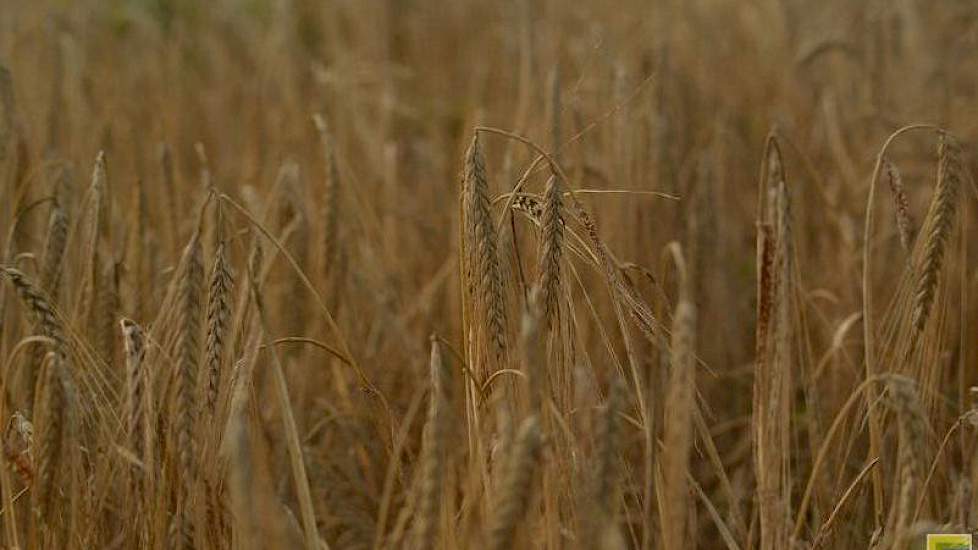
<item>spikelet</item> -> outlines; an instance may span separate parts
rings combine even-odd
[[[124,345],[126,364],[126,396],[124,420],[126,424],[127,443],[136,458],[144,461],[149,433],[149,423],[148,408],[150,392],[148,388],[150,380],[144,364],[145,352],[145,338],[142,328],[135,322],[126,318],[121,318],[120,324]]]
[[[47,238],[43,255],[41,276],[40,281],[41,286],[55,301],[59,295],[61,274],[63,270],[64,259],[67,242],[68,226],[68,217],[61,206],[55,205],[51,211],[48,227]]]
[[[51,302],[57,302],[60,291],[60,281],[67,241],[68,221],[63,209],[56,204],[52,209],[49,220],[47,237],[44,252],[39,283]],[[41,348],[35,347],[32,352],[25,380],[26,384],[24,390],[30,407],[34,401],[34,394],[37,383],[37,375],[43,360],[44,353]]]
[[[338,239],[339,193],[340,177],[336,157],[335,146],[325,120],[319,115],[314,115],[314,122],[317,128],[323,150],[323,155],[325,166],[325,177],[323,188],[322,218],[324,222],[323,237],[323,274],[332,275],[337,268],[338,248]]]
[[[143,514],[144,503],[154,490],[148,479],[153,473],[153,450],[151,446],[152,431],[150,422],[151,380],[144,363],[145,355],[145,338],[142,328],[131,319],[123,318],[119,321],[123,338],[126,369],[126,386],[123,419],[125,426],[126,442],[139,466],[134,465],[129,471],[129,505],[133,516],[139,521],[147,521]],[[147,527],[141,526],[134,529],[135,537],[133,544],[143,544],[141,534]]]
[[[913,334],[915,339],[922,332],[929,317],[936,296],[937,288],[942,270],[947,243],[953,228],[957,207],[957,198],[963,171],[960,160],[958,146],[950,136],[942,135],[939,151],[939,162],[936,191],[928,215],[928,230],[920,262],[917,269],[911,320]]]
[[[247,549],[259,549],[259,541],[262,537],[259,529],[264,523],[257,512],[256,499],[265,495],[256,495],[255,487],[257,476],[252,460],[253,456],[243,404],[233,409],[228,424],[228,431],[225,437],[229,466],[229,492],[232,515],[235,520],[235,538],[240,548]]]
[[[67,352],[64,327],[55,312],[47,295],[32,282],[25,274],[14,268],[2,268],[0,272],[10,281],[25,307],[37,330],[40,334],[49,338],[53,341],[53,350],[59,358],[59,363],[64,363]],[[27,377],[29,404],[33,411],[35,407],[36,391],[38,375],[41,369],[41,361],[30,363]]]
[[[212,178],[209,160],[206,153],[206,149],[201,141],[194,144],[194,149],[200,164],[200,187],[205,192],[212,187]]]
[[[181,480],[180,489],[181,498],[180,509],[171,526],[171,542],[183,548],[193,548],[192,518],[189,511],[190,495],[196,476],[196,455],[197,449],[195,440],[196,408],[195,398],[200,356],[199,341],[201,329],[201,306],[200,302],[204,271],[199,234],[195,232],[183,255],[181,277],[179,281],[176,356],[175,446],[177,451]]]
[[[451,424],[450,397],[450,371],[443,360],[437,339],[432,335],[431,342],[430,373],[431,387],[429,402],[428,417],[423,436],[423,452],[421,460],[421,492],[416,515],[415,533],[415,548],[420,550],[435,548],[438,537],[438,529],[445,476],[449,432]]]
[[[926,474],[927,456],[927,422],[919,400],[916,383],[910,378],[899,375],[890,375],[887,380],[889,407],[897,413],[899,439],[897,472],[899,477],[899,492],[895,519],[896,523],[891,530],[898,541],[894,548],[905,547],[900,541],[909,535],[914,517],[919,494]]]
[[[205,348],[205,364],[207,373],[206,406],[209,415],[215,415],[225,356],[226,340],[231,320],[231,297],[233,285],[233,274],[227,255],[225,243],[222,241],[218,243],[210,275],[207,311],[207,330]]]
[[[487,550],[500,550],[512,548],[516,537],[516,531],[529,506],[533,491],[534,482],[540,456],[542,438],[539,420],[533,415],[526,418],[521,424],[512,448],[500,489],[500,496],[492,516],[488,538]]]
[[[85,259],[84,282],[82,288],[82,307],[88,327],[88,333],[100,356],[107,362],[112,360],[107,354],[106,344],[114,340],[114,321],[104,319],[110,298],[105,294],[110,291],[106,276],[106,268],[100,244],[106,222],[107,165],[104,151],[99,151],[95,160],[90,189],[89,217],[85,235]]]
[[[59,471],[70,464],[65,465],[65,456],[68,452],[66,439],[73,435],[73,407],[65,365],[64,356],[56,351],[47,354],[42,371],[45,376],[35,413],[36,423],[40,431],[37,448],[37,485],[33,496],[35,505],[46,517],[51,513],[57,487],[59,483]]]
[[[622,413],[625,389],[623,380],[616,377],[610,386],[608,396],[596,435],[597,450],[594,486],[591,498],[593,511],[589,518],[589,546],[597,548],[605,548],[614,545],[609,542],[621,538],[616,518],[620,494],[618,465],[621,430],[619,417]]]
[[[104,226],[107,222],[105,209],[108,177],[106,156],[104,151],[99,151],[94,164],[90,189],[91,197],[91,221],[88,229],[89,247],[89,259],[95,258],[100,235]],[[96,264],[92,264],[90,269],[97,269]]]
[[[109,261],[104,263],[96,280],[97,289],[96,296],[98,300],[95,306],[94,316],[97,341],[97,348],[101,357],[110,365],[114,364],[115,354],[115,329],[119,298],[118,293],[119,275],[118,266],[115,262]]]
[[[507,326],[503,282],[497,250],[497,236],[490,210],[489,190],[485,165],[477,133],[466,152],[463,179],[467,249],[468,286],[476,291],[482,303],[483,326],[487,327],[488,335],[498,368],[505,364],[507,348]]]
[[[6,267],[0,269],[0,273],[10,281],[27,310],[32,320],[37,326],[41,334],[53,340],[55,351],[62,355],[66,353],[65,331],[60,320],[56,315],[47,295],[39,288],[22,272],[14,268]]]
[[[690,297],[684,270],[681,268],[680,297],[673,316],[672,340],[670,345],[671,365],[664,407],[663,463],[662,470],[664,504],[663,509],[663,546],[667,548],[680,548],[686,535],[688,502],[688,488],[686,479],[693,440],[692,420],[695,412],[695,310]]]
[[[541,202],[536,196],[526,195],[519,195],[514,201],[512,205],[513,210],[525,213],[535,224],[542,225],[541,218],[542,220],[543,207]]]
[[[910,253],[913,243],[913,238],[914,224],[910,210],[908,199],[901,175],[895,164],[888,159],[884,159],[884,168],[895,206],[896,221],[900,242],[905,252]]]
[[[759,196],[757,248],[758,260],[758,285],[753,420],[755,465],[761,541],[760,550],[775,550],[786,546],[790,534],[786,522],[790,500],[790,450],[791,378],[791,337],[792,318],[790,312],[792,258],[789,202],[784,172],[776,139],[770,137],[766,151],[765,172]]]
[[[14,140],[15,129],[14,122],[14,98],[12,77],[8,69],[0,64],[0,163],[6,161],[10,156],[11,145]]]
[[[559,301],[561,294],[561,265],[563,245],[563,208],[560,184],[557,178],[553,176],[547,182],[541,219],[540,284],[546,325],[550,327],[558,325]]]

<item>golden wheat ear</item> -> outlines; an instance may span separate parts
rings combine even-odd
[[[465,247],[470,257],[466,259],[469,286],[476,290],[482,322],[487,329],[494,365],[491,370],[505,368],[508,345],[508,329],[503,278],[497,248],[498,244],[496,230],[490,211],[490,193],[483,153],[477,132],[464,155],[463,186],[465,213],[465,234],[468,241]],[[478,373],[484,377],[492,372]]]
[[[488,534],[487,550],[502,550],[514,547],[518,527],[523,521],[533,495],[543,439],[539,419],[534,415],[528,417],[521,423],[511,450],[500,489],[500,495],[493,511]]]
[[[430,340],[431,349],[429,370],[430,380],[430,388],[428,416],[423,435],[423,446],[420,467],[420,496],[416,515],[414,548],[419,549],[435,548],[439,536],[440,508],[444,498],[443,493],[446,474],[446,455],[448,451],[448,437],[451,424],[450,397],[450,371],[442,356],[440,345],[436,337],[432,336]]]
[[[963,169],[961,164],[959,147],[954,139],[946,134],[942,134],[939,149],[939,159],[937,184],[928,214],[929,230],[924,238],[923,251],[917,270],[911,321],[914,339],[922,333],[929,317],[937,294],[937,288],[943,268],[946,248],[953,228],[958,205],[958,195],[962,182]]]

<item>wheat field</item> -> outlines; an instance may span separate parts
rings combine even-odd
[[[973,221],[977,195],[973,146],[978,130],[978,7],[957,0],[616,0],[213,0],[0,0],[0,443],[0,547],[11,549],[599,549],[925,549],[926,534],[978,532],[978,276]]]

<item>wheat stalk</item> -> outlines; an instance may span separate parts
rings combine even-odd
[[[274,347],[267,339],[267,316],[259,286],[258,271],[252,271],[248,276],[252,298],[257,310],[261,336],[272,357],[272,375],[277,400],[281,413],[295,489],[298,497],[302,519],[302,527],[306,546],[309,550],[317,548],[321,545],[315,522],[315,516],[306,468],[304,462],[300,437],[290,402],[288,386],[280,360]],[[259,267],[261,255],[257,246],[253,258],[255,262],[254,267]]]

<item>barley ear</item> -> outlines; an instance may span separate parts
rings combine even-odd
[[[896,508],[889,531],[896,540],[894,548],[905,548],[905,540],[911,534],[915,520],[916,510],[927,469],[927,421],[920,403],[916,383],[910,378],[899,375],[890,375],[887,380],[889,406],[896,413],[899,437],[897,459],[897,471],[899,491]]]
[[[936,190],[928,214],[927,231],[922,254],[917,270],[911,323],[915,340],[923,330],[931,312],[944,262],[944,256],[953,227],[957,208],[957,198],[963,172],[959,155],[960,151],[956,142],[950,136],[942,135],[939,151],[939,160]]]
[[[415,535],[415,549],[435,549],[438,538],[438,530],[445,478],[449,431],[451,426],[450,395],[450,372],[443,359],[437,338],[433,335],[431,339],[430,376],[430,392],[427,422],[423,434],[423,447],[421,461],[421,492],[416,514]]]
[[[673,315],[672,338],[670,344],[671,361],[664,406],[664,425],[662,465],[663,497],[665,504],[660,507],[663,513],[662,524],[664,548],[680,548],[686,532],[689,505],[687,479],[691,451],[693,444],[693,428],[692,423],[695,412],[695,340],[696,313],[690,294],[685,265],[677,245],[674,249],[680,280],[680,298]]]
[[[0,163],[6,161],[10,155],[10,149],[14,139],[15,130],[14,121],[14,102],[13,81],[9,70],[0,64]]]
[[[466,151],[463,174],[463,187],[465,210],[465,235],[469,242],[466,248],[470,256],[467,262],[468,286],[476,290],[481,304],[480,310],[495,361],[495,366],[492,370],[503,368],[508,347],[505,297],[501,269],[498,255],[496,229],[491,216],[489,190],[484,158],[477,133]]]
[[[210,275],[208,291],[207,318],[207,327],[205,347],[205,366],[207,374],[205,405],[208,416],[213,417],[216,413],[225,362],[226,342],[231,321],[231,298],[233,286],[233,276],[232,269],[227,257],[226,243],[222,239],[218,242]]]
[[[189,509],[192,499],[192,493],[197,474],[197,451],[195,434],[197,377],[199,369],[201,318],[201,296],[203,280],[203,261],[199,233],[195,232],[182,257],[178,293],[176,360],[175,430],[174,444],[177,454],[180,475],[178,512],[171,525],[170,535],[172,544],[184,548],[192,548],[194,543],[192,514]]]
[[[888,183],[894,202],[896,217],[896,224],[901,245],[905,252],[909,254],[913,245],[914,222],[910,210],[909,202],[900,172],[895,164],[888,159],[884,159],[884,170],[887,176]]]
[[[558,325],[559,303],[561,292],[561,265],[563,248],[564,228],[562,193],[559,181],[556,177],[551,176],[546,185],[541,222],[540,280],[539,285],[543,294],[542,299],[546,325],[551,327]]]
[[[500,489],[500,496],[492,515],[488,537],[487,550],[501,550],[513,548],[518,528],[528,510],[534,489],[536,473],[539,463],[542,440],[540,424],[538,418],[534,415],[526,418],[521,424],[511,451]]]

